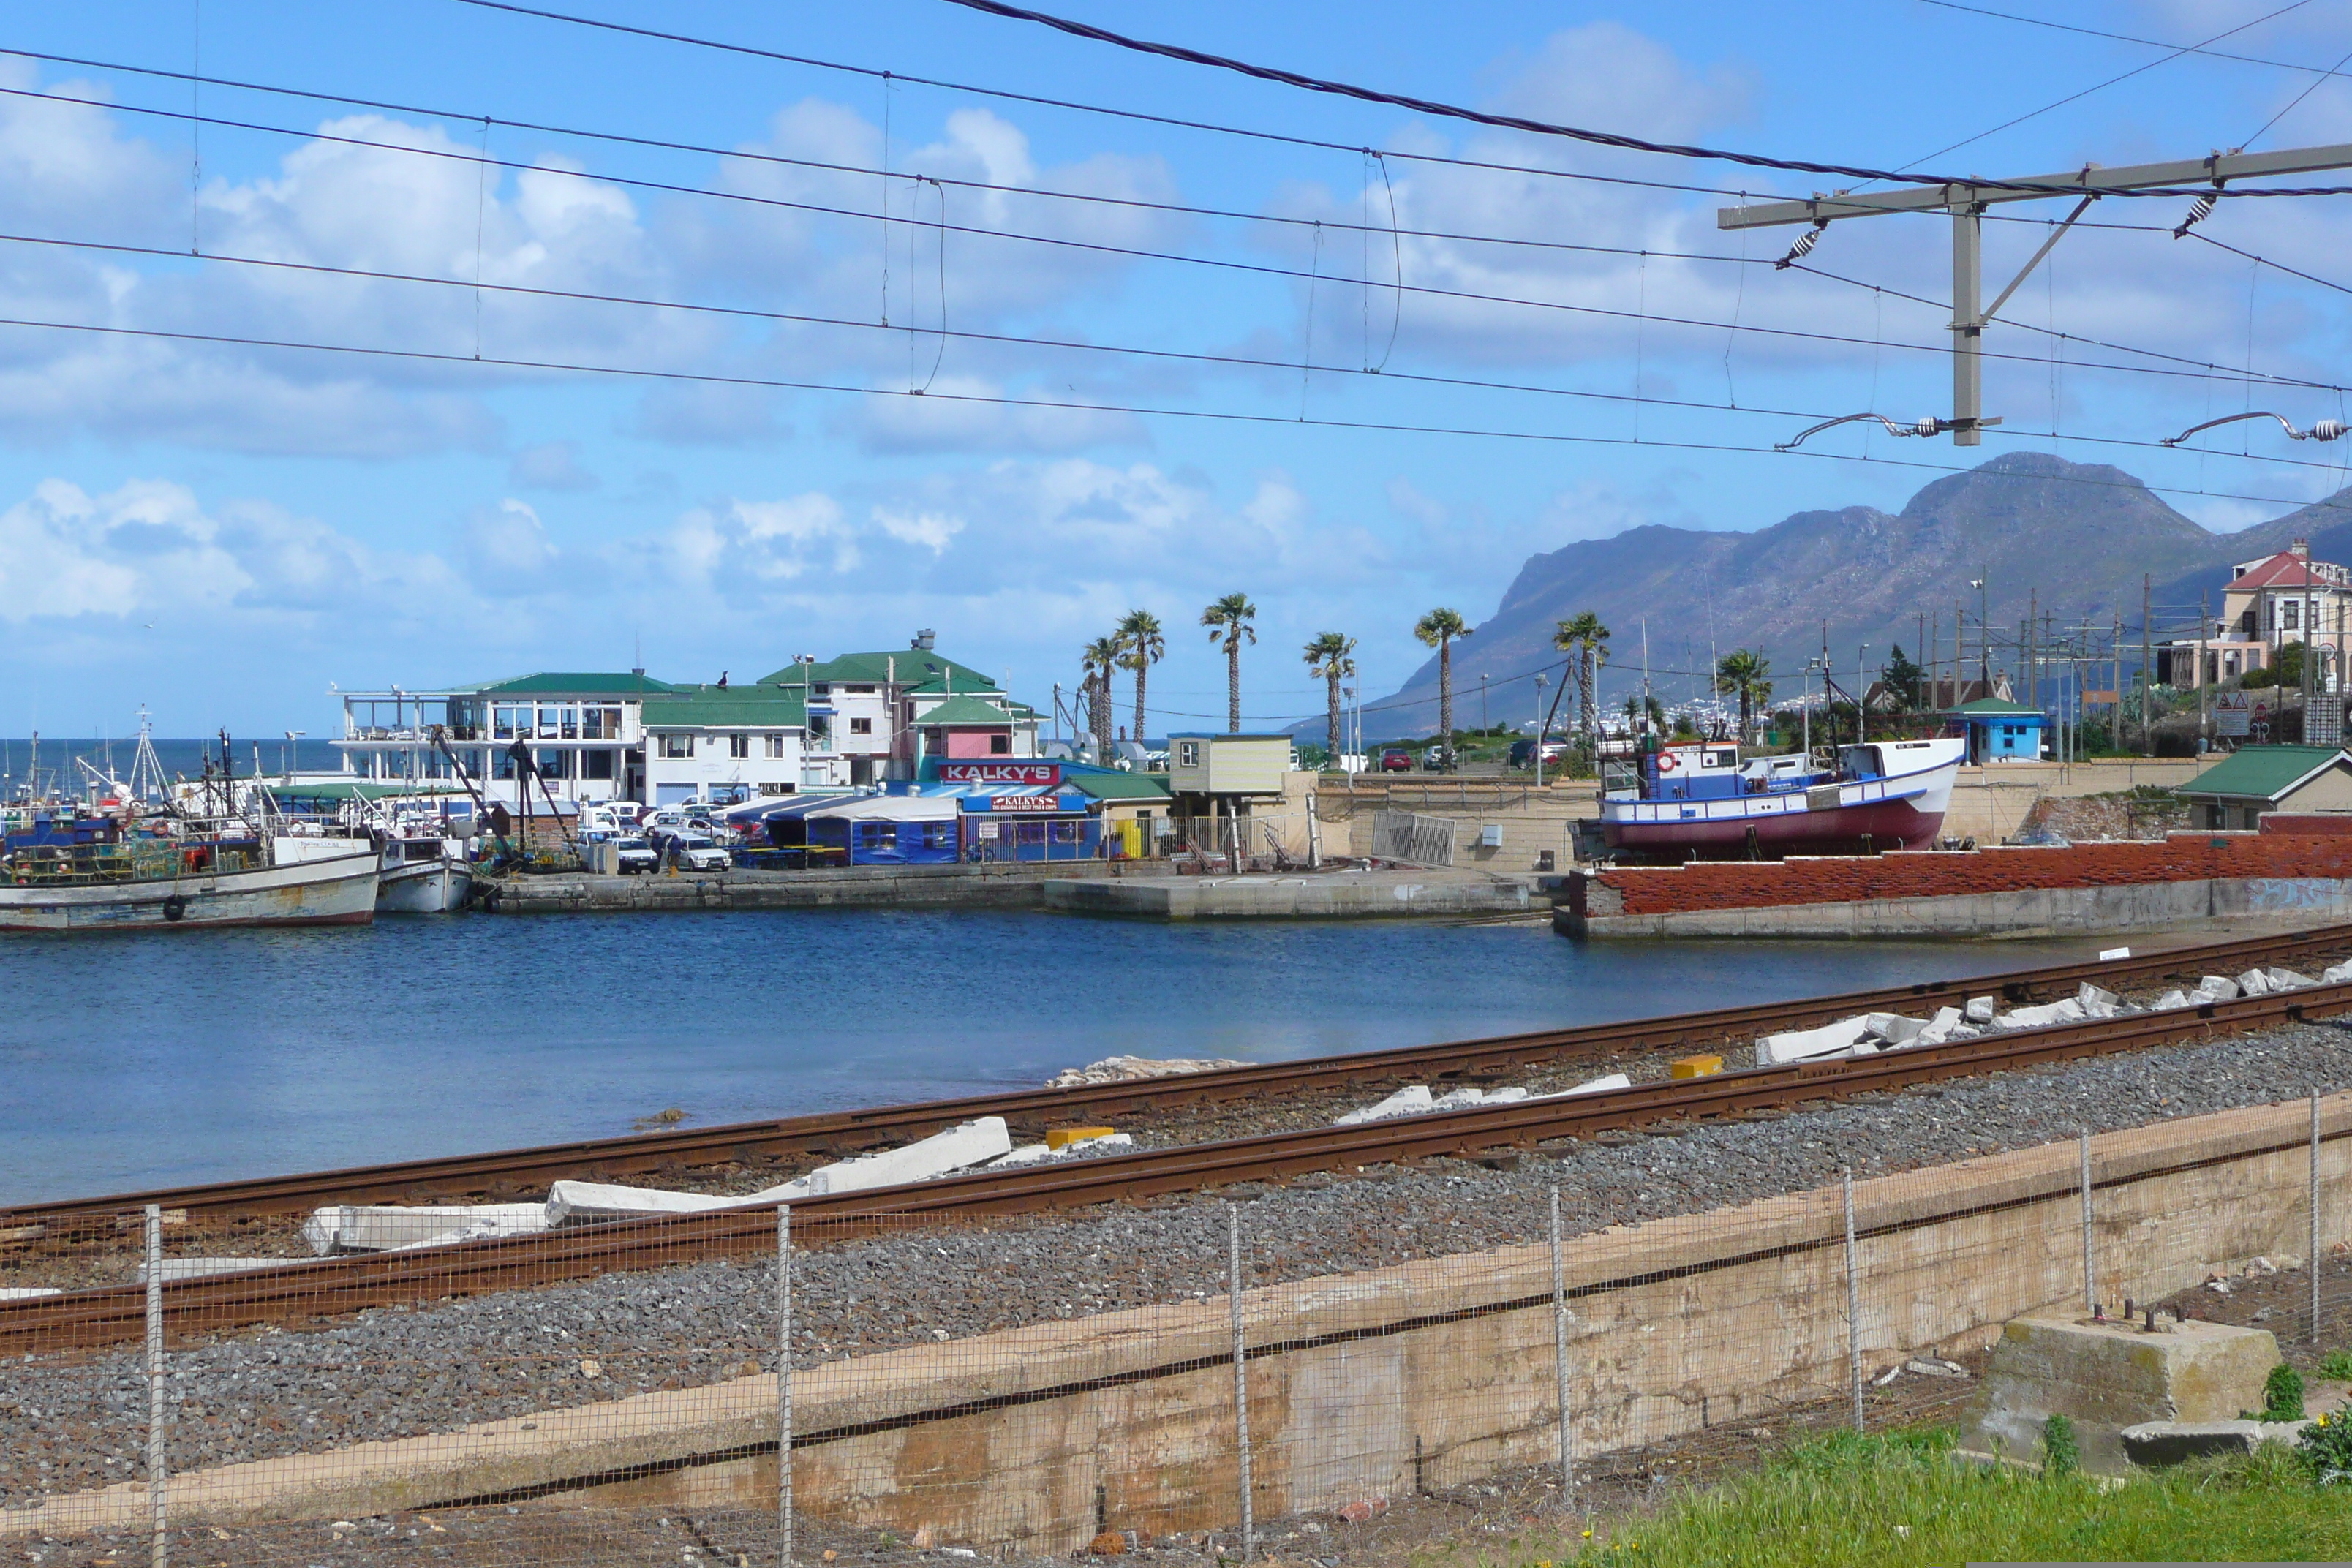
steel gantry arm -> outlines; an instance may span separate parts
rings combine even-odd
[[[1810,228],[1787,260],[1794,262],[1832,221],[1905,213],[1948,213],[1952,224],[1953,409],[1949,417],[1937,421],[1961,446],[1979,446],[1987,420],[1982,414],[1981,337],[1985,327],[2090,205],[2101,195],[2174,192],[2208,205],[2227,182],[2352,168],[2352,143],[2268,153],[2214,153],[2202,159],[2107,168],[2090,163],[2074,172],[1978,183],[1941,183],[1907,190],[1862,194],[1841,192],[1717,210],[1717,228],[1728,230],[1805,224]],[[1981,220],[1994,203],[2074,196],[2078,204],[1988,310],[1982,307]]]

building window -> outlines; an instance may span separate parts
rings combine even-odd
[[[955,824],[942,821],[921,824],[921,845],[927,850],[951,849],[954,846]]]
[[[871,735],[873,731],[873,722],[870,718],[859,717],[852,717],[849,721],[849,732],[853,735]]]
[[[1188,769],[1200,766],[1200,747],[1197,742],[1186,741],[1179,742],[1178,765]]]
[[[541,776],[553,781],[572,777],[572,752],[550,749],[536,751],[534,760],[536,768]]]
[[[610,781],[615,776],[614,752],[600,749],[585,751],[581,753],[581,777],[584,779]]]
[[[809,687],[809,694],[815,698],[823,699],[830,697],[832,689],[830,682],[816,682]]]
[[[743,733],[731,733],[727,737],[730,758],[747,759],[751,756],[751,736]]]
[[[2292,631],[2299,629],[2300,603],[2296,601],[2287,601],[2282,606],[2282,627],[2285,630]]]
[[[851,695],[874,695],[877,689],[874,684],[847,684],[843,689],[845,692]]]
[[[770,758],[782,758],[787,754],[785,748],[786,736],[780,733],[770,733],[765,737],[766,746],[765,754]]]
[[[1009,755],[1011,751],[1011,739],[1009,734],[991,734],[990,741],[991,753],[994,755]]]
[[[666,759],[679,759],[691,758],[694,754],[694,739],[691,735],[664,734],[658,738],[657,756]]]

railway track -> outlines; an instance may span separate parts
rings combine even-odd
[[[53,1234],[80,1219],[110,1227],[121,1215],[151,1205],[184,1213],[191,1224],[302,1211],[325,1204],[495,1201],[538,1194],[557,1179],[593,1179],[734,1163],[754,1168],[800,1156],[840,1157],[911,1141],[982,1115],[1001,1115],[1018,1131],[1036,1133],[1052,1124],[1403,1080],[1479,1082],[1528,1068],[1670,1049],[1705,1049],[1868,1011],[1925,1011],[1990,992],[2014,1005],[2071,991],[2085,979],[2114,987],[2352,952],[2352,924],[2176,949],[2122,960],[2079,962],[1967,978],[1914,983],[1843,994],[1358,1054],[1316,1058],[1153,1079],[1055,1089],[1041,1089],[304,1173],[0,1207],[0,1238],[40,1226]]]
[[[854,1236],[859,1217],[890,1215],[977,1216],[1065,1209],[1378,1163],[1522,1149],[1675,1119],[1721,1117],[2088,1057],[2127,1052],[2205,1035],[2245,1032],[2352,1013],[2352,982],[2156,1013],[2143,1013],[1846,1059],[1737,1071],[1562,1100],[1537,1100],[1344,1127],[1325,1127],[1006,1172],[984,1172],[794,1204],[799,1234]],[[764,1208],[604,1224],[409,1252],[359,1254],[170,1284],[162,1292],[167,1332],[186,1333],[311,1319],[718,1258],[764,1254],[774,1246],[774,1211]],[[143,1334],[143,1289],[114,1287],[0,1305],[0,1354],[91,1348],[134,1341]],[[2197,969],[2227,953],[2247,963],[2311,951],[2320,933],[2305,933],[2293,942],[2217,944],[2146,961]],[[1886,1000],[1885,990],[1792,1005],[1852,1012],[1857,997]],[[1982,994],[2021,975],[1969,981],[1965,988]],[[2074,965],[2026,972],[2044,985]],[[2352,933],[2337,927],[2331,941],[2340,948]],[[2173,971],[2142,967],[2140,979]],[[2120,963],[2095,968],[2117,979]]]

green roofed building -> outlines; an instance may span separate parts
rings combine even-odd
[[[982,760],[1038,756],[1039,716],[1034,709],[1014,701],[986,674],[936,652],[932,633],[924,630],[901,650],[853,653],[790,664],[761,678],[759,686],[806,698],[811,759],[824,757],[845,784],[857,785],[919,776],[925,759]]]
[[[2208,831],[2257,830],[2261,816],[2269,812],[2352,813],[2352,756],[2340,747],[2293,745],[2243,746],[2181,788],[2180,793],[2200,807],[2201,826]]]

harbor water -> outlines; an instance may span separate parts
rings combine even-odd
[[[352,929],[132,934],[85,942],[26,937],[0,943],[0,1204],[625,1134],[638,1120],[675,1107],[693,1126],[1033,1085],[1061,1069],[1117,1054],[1274,1060],[1589,1023],[2000,970],[2086,955],[2095,943],[1566,942],[1541,927],[1406,923],[1155,925],[1041,915],[856,910],[569,917],[420,917]]]

